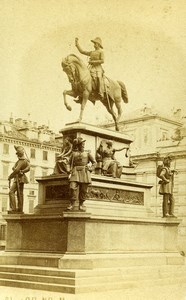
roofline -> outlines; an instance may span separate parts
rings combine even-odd
[[[18,143],[19,144],[21,144],[25,146],[29,146],[30,144],[35,145],[38,149],[38,146],[47,149],[45,148],[52,149],[50,148],[57,149],[61,149],[61,146],[56,145],[51,143],[51,144],[46,142],[45,144],[45,142],[33,141],[27,139],[17,138],[12,137],[4,135],[1,135],[0,137],[0,141],[12,143],[14,143],[14,141]]]
[[[156,115],[152,115],[148,116],[150,115],[147,116],[139,117],[127,119],[124,120],[119,122],[119,125],[127,123],[130,123],[142,121],[150,119],[159,119],[178,126],[183,126],[182,122],[176,121],[177,120],[172,120],[162,116]],[[104,127],[110,127],[115,126],[115,123],[111,123],[107,125],[104,125]]]

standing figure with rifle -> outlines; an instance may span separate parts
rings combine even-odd
[[[157,176],[162,180],[159,182],[160,186],[159,194],[163,195],[163,202],[162,206],[163,212],[163,217],[175,217],[174,214],[174,207],[175,201],[173,196],[174,178],[174,174],[176,171],[170,169],[171,159],[171,158],[172,157],[168,156],[164,158],[163,162],[163,166],[161,166],[161,170],[159,172],[159,176],[157,173]]]
[[[25,156],[24,148],[20,146],[14,146],[18,160],[15,164],[13,168],[12,167],[13,171],[8,177],[10,190],[9,193],[10,209],[12,209],[8,212],[13,213],[23,213],[23,196],[24,184],[28,183],[28,180],[25,174],[26,173],[30,171],[30,165],[29,161]],[[17,205],[16,202],[16,198],[15,193],[17,193]],[[13,179],[13,182],[11,186],[11,183],[11,179]]]

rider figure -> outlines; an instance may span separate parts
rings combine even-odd
[[[98,89],[98,94],[102,99],[104,96],[104,88],[103,77],[104,71],[102,67],[102,65],[104,62],[104,56],[102,42],[100,38],[98,37],[97,37],[93,40],[90,41],[93,42],[95,50],[91,51],[83,51],[79,44],[78,38],[75,39],[75,45],[81,54],[83,54],[90,57],[89,62],[89,68],[92,79],[93,85],[92,87],[93,91],[97,91]]]

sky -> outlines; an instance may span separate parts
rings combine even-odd
[[[66,75],[62,70],[61,65],[62,58],[71,53],[78,55],[87,63],[87,57],[79,54],[74,42],[75,37],[79,37],[79,42],[82,48],[89,51],[93,49],[92,38],[101,37],[104,49],[105,59],[104,67],[105,73],[110,78],[123,81],[126,86],[130,102],[122,105],[124,114],[146,105],[153,106],[163,112],[169,113],[172,108],[181,108],[185,111],[186,103],[186,60],[185,56],[186,50],[186,4],[185,0],[91,0],[0,0],[0,30],[1,46],[0,51],[1,57],[0,80],[1,101],[0,120],[8,120],[12,112],[13,117],[27,119],[29,114],[31,120],[35,121],[40,125],[45,124],[57,132],[67,123],[76,121],[78,117],[80,106],[73,102],[73,98],[69,97],[68,101],[72,107],[71,113],[66,109],[63,103],[63,91],[71,88]],[[89,102],[84,113],[84,121],[93,124],[107,120],[108,114],[102,104],[97,102],[95,106]]]

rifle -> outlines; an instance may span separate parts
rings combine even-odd
[[[19,201],[20,199],[20,188],[18,175],[17,173],[16,178],[17,191],[17,195]]]
[[[73,169],[74,159],[74,154],[72,150],[72,159],[70,165],[70,171],[68,177],[69,180],[71,178],[71,174]]]

